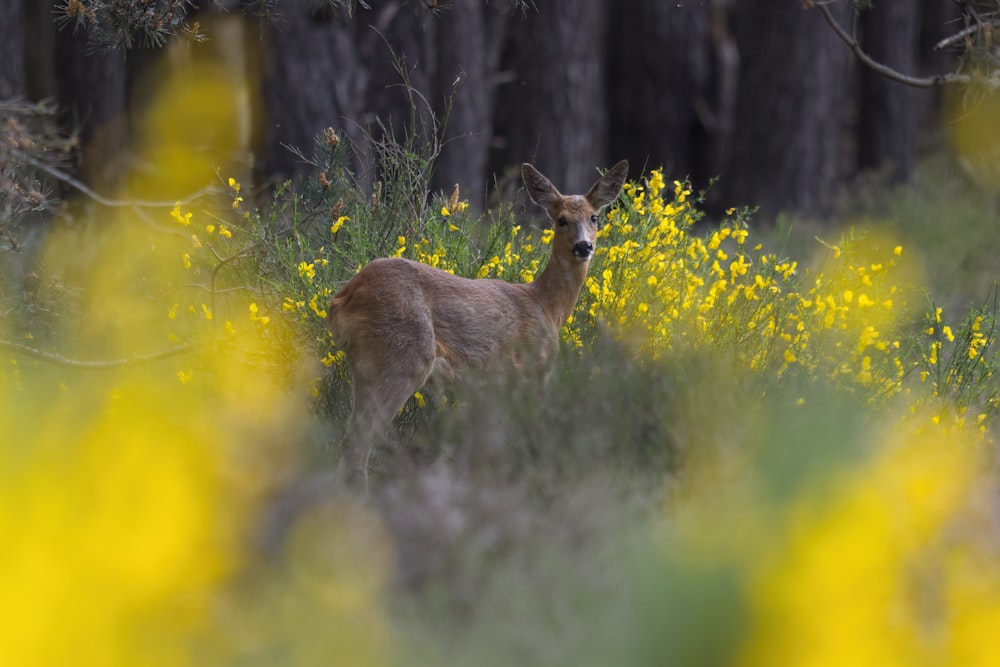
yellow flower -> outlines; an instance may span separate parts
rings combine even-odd
[[[190,269],[192,265],[191,258],[188,253],[183,253],[181,257],[184,265],[184,269]]]
[[[309,284],[312,284],[315,278],[315,268],[314,263],[308,263],[303,261],[299,263],[298,270],[300,277],[306,279]]]
[[[463,212],[467,209],[468,203],[463,201],[458,203],[454,209],[450,209],[446,206],[442,206],[441,211],[441,215],[444,217],[449,217],[454,214]]]
[[[968,356],[971,361],[979,357],[981,348],[985,347],[987,343],[986,337],[981,332],[975,332],[969,345]]]
[[[193,214],[190,211],[185,214],[181,214],[181,205],[178,200],[171,212],[171,216],[180,224],[185,226],[189,225]]]
[[[340,230],[344,224],[350,220],[349,216],[343,215],[339,216],[332,226],[330,230],[332,234],[336,234]]]
[[[233,190],[234,194],[232,205],[232,209],[238,209],[241,204],[244,200],[242,196],[239,195],[241,188],[241,184],[232,177],[229,177],[228,182],[229,187]]]
[[[649,189],[651,197],[656,197],[663,189],[665,184],[663,178],[662,169],[652,170],[648,183]]]
[[[309,307],[312,312],[320,319],[326,319],[327,315],[326,311],[320,308],[318,304],[319,294],[313,294],[309,302]]]
[[[258,323],[263,326],[267,326],[271,322],[271,318],[266,315],[257,315],[258,309],[256,303],[250,303],[250,320]]]

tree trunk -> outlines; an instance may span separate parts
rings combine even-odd
[[[7,99],[25,95],[26,91],[25,66],[25,19],[23,9],[23,0],[0,0],[0,14],[3,18],[2,27],[0,31],[0,99]]]
[[[28,98],[34,101],[56,98],[57,92],[54,42],[56,31],[53,21],[53,14],[55,7],[55,0],[22,0],[23,4],[24,54],[25,87]]]
[[[264,117],[260,123],[262,145],[259,174],[279,179],[293,175],[305,167],[289,147],[303,152],[307,157],[312,154],[314,138],[327,127],[332,127],[359,144],[363,133],[356,123],[363,107],[368,77],[357,48],[354,20],[337,13],[307,9],[304,4],[290,4],[283,12],[280,24],[270,27],[266,35],[262,60],[264,83],[262,87]]]
[[[920,74],[925,75],[937,74],[953,70],[955,63],[955,53],[964,46],[960,41],[949,48],[941,49],[934,48],[941,40],[958,32],[963,26],[959,19],[961,14],[958,3],[939,0],[919,0],[919,10],[920,14],[919,25],[920,32],[919,41],[919,58]]]
[[[911,177],[916,159],[917,133],[920,110],[918,102],[932,95],[929,91],[920,91],[892,80],[862,65],[860,79],[860,112],[858,130],[858,166],[863,170],[888,169],[892,182],[906,181]],[[894,0],[890,2],[879,2],[863,15],[863,49],[877,61],[907,75],[918,74],[919,8],[918,0]]]
[[[659,0],[625,0],[617,3],[610,17],[608,96],[610,119],[610,150],[612,159],[628,158],[633,166],[633,177],[651,168],[662,167],[675,178],[691,177],[697,182],[711,176],[710,157],[705,149],[708,134],[714,131],[716,124],[715,105],[711,88],[710,5],[705,3],[678,3]]]
[[[737,120],[734,137],[732,166],[721,182],[728,204],[760,205],[763,216],[772,217],[783,211],[819,216],[827,212],[841,183],[844,158],[843,123],[850,53],[816,11],[806,11],[798,0],[742,0],[734,6],[734,28],[741,59]],[[839,5],[829,7],[841,21],[847,20],[848,7]]]
[[[428,97],[432,88],[434,61],[431,45],[434,40],[431,31],[435,25],[426,11],[399,0],[372,4],[373,10],[360,10],[354,19],[357,41],[363,64],[368,72],[367,90],[363,112],[366,119],[377,119],[399,140],[414,129],[428,134],[434,131]],[[381,128],[368,121],[369,130],[377,137]]]
[[[498,134],[505,145],[494,156],[493,171],[498,172],[512,165],[530,160],[562,190],[572,192],[587,187],[595,180],[597,167],[606,165],[608,158],[606,151],[607,117],[604,75],[605,33],[607,3],[597,0],[566,0],[562,2],[538,2],[539,12],[530,14],[523,19],[513,19],[508,34],[502,68],[511,72],[512,82],[499,89],[496,121]]]
[[[485,202],[490,153],[494,133],[493,114],[496,97],[495,82],[508,17],[499,10],[478,0],[456,0],[449,11],[437,21],[437,58],[434,93],[439,117],[446,118],[444,141],[434,180],[434,188],[447,191],[457,183],[460,187],[463,198],[470,202],[473,212],[481,212]]]
[[[82,177],[100,192],[109,192],[115,186],[124,166],[121,157],[125,154],[128,142],[126,62],[124,53],[88,54],[85,33],[63,30],[56,35],[55,52],[57,96],[65,125],[78,131],[81,148],[80,156]]]

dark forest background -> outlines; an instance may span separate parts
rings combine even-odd
[[[940,149],[948,143],[941,88],[915,89],[862,67],[817,11],[799,0],[573,0],[412,2],[381,0],[346,8],[302,0],[245,3],[200,1],[186,4],[191,11],[178,38],[187,50],[216,52],[259,102],[246,101],[246,126],[237,130],[250,155],[258,185],[273,184],[305,167],[295,148],[308,155],[316,135],[329,126],[361,146],[364,135],[444,127],[433,183],[448,192],[456,182],[476,209],[486,206],[492,188],[513,173],[512,166],[528,160],[571,191],[593,180],[594,168],[627,157],[635,173],[662,165],[670,178],[688,178],[700,189],[719,176],[708,203],[717,209],[735,205],[760,206],[764,218],[785,211],[814,217],[828,214],[838,194],[866,173],[895,183],[911,178],[921,148]],[[65,131],[78,130],[82,148],[74,166],[97,189],[112,187],[129,157],[129,104],[142,105],[157,63],[173,51],[100,38],[96,31],[58,20],[75,4],[53,0],[0,0],[0,98],[54,99]],[[961,30],[962,3],[949,0],[891,0],[860,13],[858,27],[864,50],[901,73],[919,76],[956,70],[959,44],[935,49],[937,42]],[[838,2],[827,7],[843,26],[852,25],[852,5]]]

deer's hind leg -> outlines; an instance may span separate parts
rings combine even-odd
[[[400,325],[391,338],[391,344],[370,354],[360,350],[349,351],[353,380],[353,407],[342,448],[341,471],[349,485],[363,491],[367,490],[369,458],[376,443],[387,436],[392,420],[412,395],[428,380],[435,367],[435,352],[433,332],[429,321],[415,327],[412,322]]]

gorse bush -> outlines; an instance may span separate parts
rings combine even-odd
[[[578,345],[602,323],[614,329],[616,336],[635,342],[637,352],[655,359],[667,354],[708,353],[725,357],[737,368],[781,379],[833,381],[841,389],[881,402],[905,392],[919,404],[948,392],[960,412],[975,408],[974,420],[983,429],[998,405],[992,376],[997,366],[993,311],[985,306],[972,310],[965,321],[953,327],[943,321],[940,307],[917,318],[926,324],[918,331],[914,322],[916,302],[921,297],[913,268],[904,263],[904,246],[874,232],[849,231],[838,244],[819,243],[823,258],[815,267],[776,255],[754,241],[747,224],[747,213],[731,210],[721,224],[703,236],[694,230],[702,216],[692,202],[690,188],[679,182],[667,193],[661,172],[654,170],[645,183],[628,184],[620,206],[610,211],[581,301],[564,337]],[[913,377],[930,387],[915,388]]]

